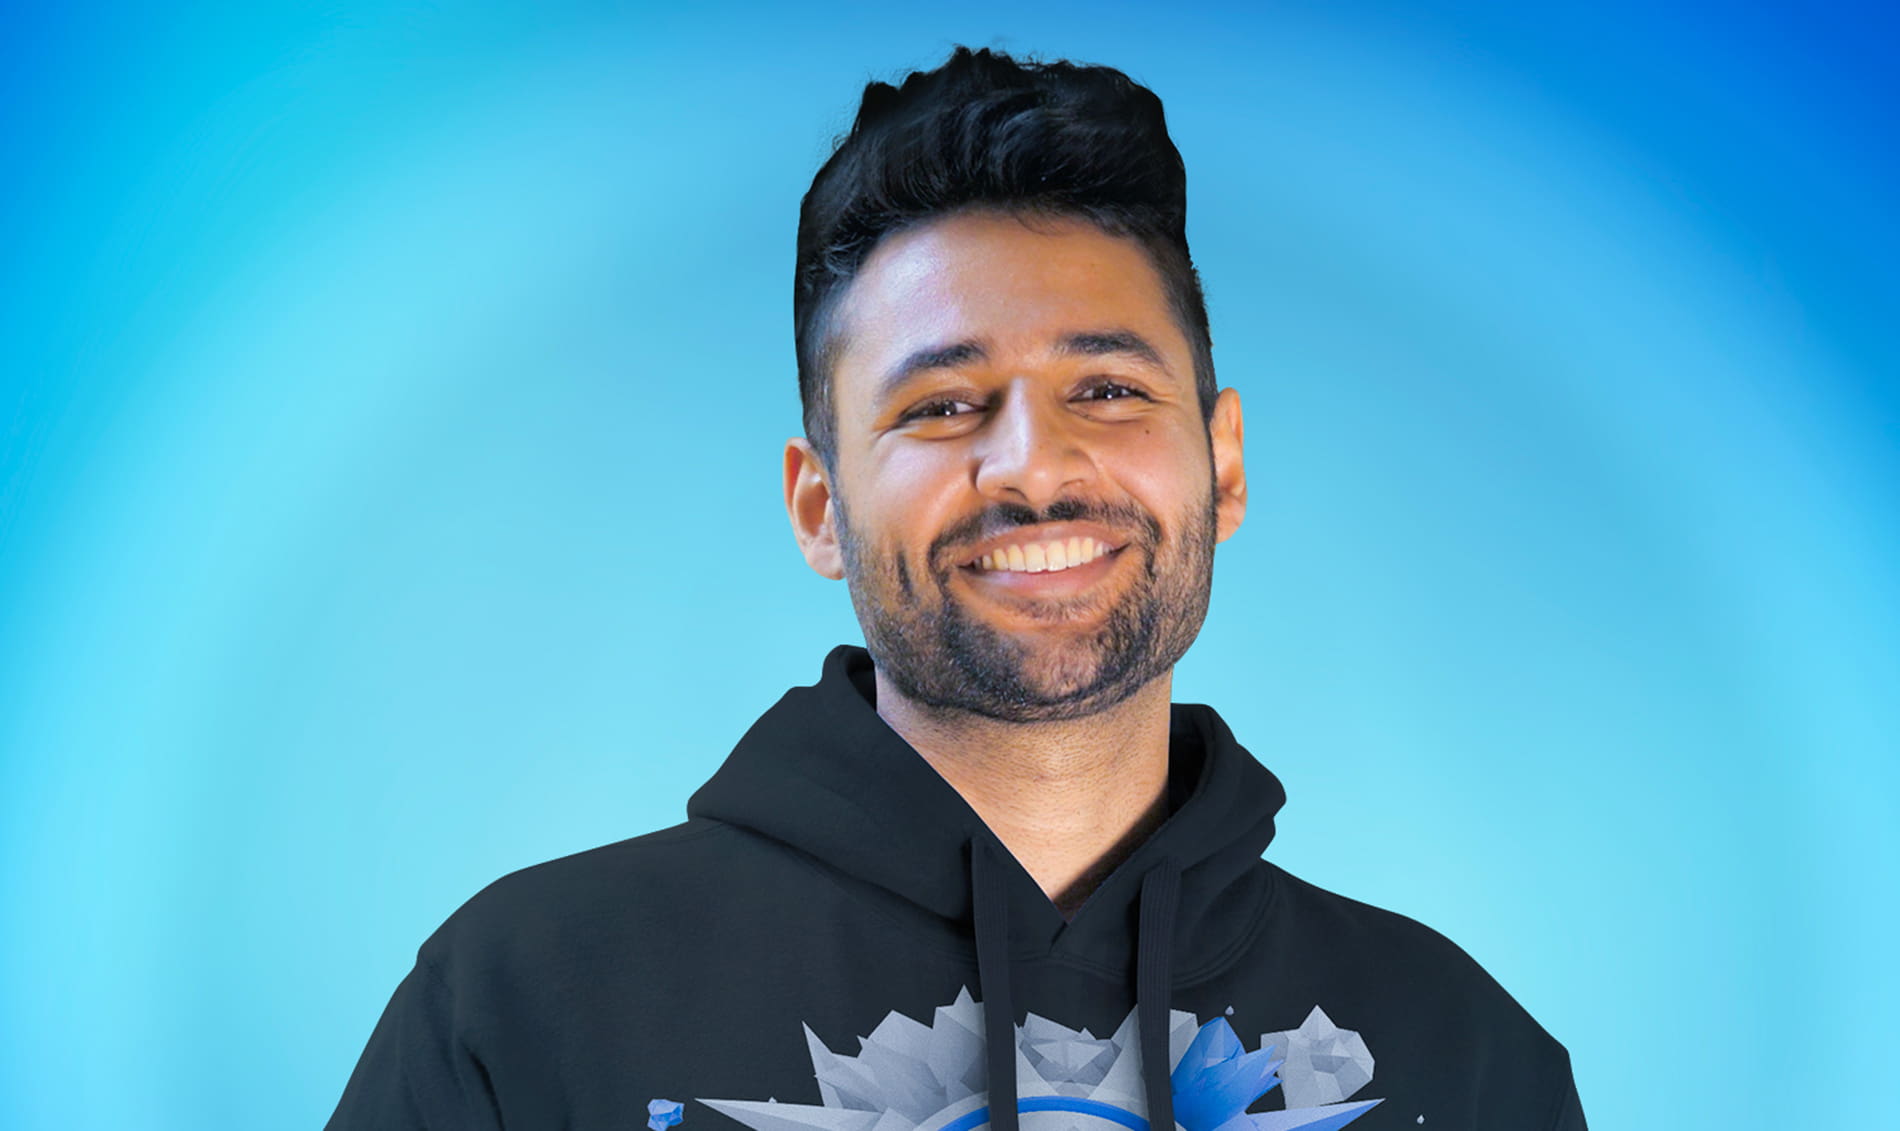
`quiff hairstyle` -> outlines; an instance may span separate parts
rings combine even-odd
[[[1186,192],[1184,164],[1166,129],[1162,103],[1154,93],[1111,67],[1015,59],[1003,52],[959,46],[936,70],[912,72],[897,86],[875,80],[865,87],[855,122],[816,175],[802,202],[797,239],[794,302],[795,342],[804,431],[829,473],[834,470],[836,439],[831,377],[843,344],[835,316],[849,285],[880,240],[935,218],[971,209],[994,209],[1024,217],[1081,217],[1112,236],[1135,239],[1147,252],[1162,281],[1174,317],[1190,345],[1203,420],[1210,420],[1217,394],[1205,300],[1185,235]]]

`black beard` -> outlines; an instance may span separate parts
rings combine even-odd
[[[1198,634],[1210,602],[1218,494],[1211,489],[1206,505],[1182,516],[1181,535],[1163,561],[1160,524],[1140,507],[1101,508],[1074,500],[1058,500],[1041,516],[1028,507],[1003,503],[947,532],[930,546],[930,560],[942,560],[941,549],[1019,526],[1082,520],[1136,533],[1120,554],[1136,554],[1143,573],[1132,590],[1111,607],[1098,630],[1063,645],[1053,675],[1039,680],[1029,670],[1036,657],[1033,650],[973,617],[950,592],[951,574],[959,565],[921,566],[922,586],[903,552],[870,555],[851,527],[841,497],[833,496],[847,585],[876,670],[912,702],[939,712],[964,712],[1005,722],[1028,723],[1083,718],[1116,705],[1174,667]],[[1066,602],[1050,601],[1042,611],[1052,620],[1091,611],[1100,598],[1086,596]]]

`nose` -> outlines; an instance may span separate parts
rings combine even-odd
[[[1056,404],[1031,380],[1020,377],[1007,385],[973,452],[976,488],[988,499],[1020,503],[1038,511],[1094,478],[1095,470],[1072,415]]]

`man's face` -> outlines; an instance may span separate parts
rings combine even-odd
[[[1188,342],[1173,319],[1159,275],[1142,247],[1078,219],[1022,219],[994,212],[968,211],[885,238],[844,295],[836,323],[843,344],[831,377],[837,416],[836,482],[830,484],[802,439],[787,445],[787,503],[810,563],[824,575],[844,578],[879,673],[918,704],[1017,722],[1078,718],[1112,706],[1171,669],[1197,635],[1208,605],[1214,544],[1237,528],[1244,506],[1238,394],[1223,391],[1211,431],[1201,418]]]

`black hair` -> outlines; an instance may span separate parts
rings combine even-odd
[[[865,87],[855,122],[817,173],[802,202],[798,232],[794,300],[795,345],[805,434],[829,471],[834,466],[836,414],[831,395],[832,371],[840,346],[834,320],[839,300],[881,238],[944,215],[973,208],[994,208],[1025,216],[1076,216],[1109,234],[1134,239],[1147,251],[1163,283],[1175,318],[1191,347],[1202,418],[1210,420],[1217,393],[1204,295],[1186,243],[1185,164],[1166,130],[1162,104],[1154,93],[1111,67],[1015,59],[1003,52],[959,46],[938,69],[911,73],[896,87],[876,80]]]

